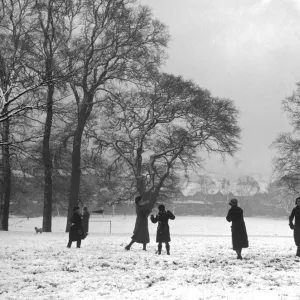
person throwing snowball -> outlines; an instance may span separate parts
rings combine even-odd
[[[171,213],[168,209],[166,212],[164,204],[163,206],[161,203],[158,207],[159,212],[156,216],[152,215],[150,216],[152,224],[153,223],[158,223],[156,238],[156,242],[158,243],[158,250],[157,252],[160,256],[162,249],[162,243],[165,243],[166,251],[167,251],[167,255],[170,255],[170,247],[169,242],[171,241],[170,236],[170,232],[168,222],[169,219],[173,220],[176,218],[175,217],[172,212]]]
[[[135,198],[136,210],[136,216],[137,214],[136,221],[132,238],[131,236],[131,241],[125,248],[125,250],[130,250],[131,247],[135,242],[143,244],[143,250],[147,251],[146,250],[146,245],[150,242],[148,224],[148,217],[151,212],[154,205],[153,201],[151,201],[151,196],[149,201],[143,201],[142,197],[140,196],[139,196]]]

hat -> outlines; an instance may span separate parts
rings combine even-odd
[[[75,211],[81,208],[77,207],[79,206],[75,206],[73,209],[73,211]]]
[[[165,206],[162,204],[161,203],[158,207],[159,210],[165,210]]]
[[[297,202],[300,201],[300,197],[297,197],[295,201],[295,205],[297,205]]]
[[[228,204],[230,205],[237,206],[238,202],[238,200],[234,198],[233,199],[232,198]]]
[[[142,197],[141,196],[137,196],[135,199],[135,204],[138,204],[142,199]]]

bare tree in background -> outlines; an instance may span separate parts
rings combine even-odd
[[[200,188],[200,191],[203,193],[204,197],[204,201],[207,202],[207,197],[216,186],[216,184],[210,175],[206,174],[202,175],[198,175],[198,179],[197,182]]]
[[[231,183],[229,179],[223,178],[221,182],[221,190],[224,195],[226,195],[226,199],[228,203],[229,198],[228,200],[228,196],[231,191]]]
[[[185,169],[197,166],[199,162],[199,152],[214,152],[224,155],[233,155],[238,147],[240,129],[237,124],[238,112],[231,101],[227,99],[220,99],[212,97],[209,92],[200,88],[190,81],[185,81],[181,78],[166,74],[155,74],[147,87],[129,91],[112,96],[107,103],[106,109],[103,114],[104,121],[98,135],[95,135],[95,141],[100,144],[106,144],[109,148],[108,156],[114,154],[111,158],[114,164],[123,164],[127,166],[122,175],[128,179],[127,183],[132,186],[132,192],[140,194],[144,199],[148,199],[154,202],[158,199],[161,190],[165,185],[169,177]],[[126,200],[133,196],[121,194],[120,197]]]
[[[43,231],[47,232],[51,232],[52,222],[52,186],[53,158],[51,152],[51,134],[53,118],[53,110],[54,100],[61,97],[66,94],[64,82],[74,73],[74,69],[68,65],[66,58],[66,54],[74,30],[76,17],[80,11],[80,5],[79,1],[59,0],[50,0],[42,1],[36,0],[33,11],[35,18],[34,30],[31,36],[32,46],[30,50],[31,59],[27,66],[30,70],[34,72],[40,80],[46,82],[46,87],[45,91],[41,96],[47,100],[39,99],[39,105],[45,108],[46,114],[43,137],[42,156],[44,167],[44,197],[43,220]],[[51,80],[56,77],[61,77],[61,82],[55,82]],[[68,59],[72,58],[70,53],[68,53]]]
[[[289,119],[290,123],[293,128],[293,132],[280,133],[272,144],[272,148],[276,149],[277,153],[273,161],[274,175],[277,188],[281,190],[281,195],[285,195],[287,202],[286,207],[290,208],[294,201],[295,197],[299,195],[300,191],[300,119],[300,83],[297,83],[297,87],[292,95],[283,100],[283,109]]]
[[[164,56],[162,51],[166,46],[169,37],[165,26],[153,18],[150,8],[136,5],[134,0],[93,0],[84,2],[84,7],[79,22],[78,35],[74,38],[73,49],[79,55],[76,64],[83,69],[70,83],[76,101],[78,113],[77,124],[74,134],[73,144],[72,161],[71,184],[69,198],[68,218],[71,217],[73,206],[78,205],[78,198],[80,186],[82,134],[95,104],[100,104],[105,99],[104,95],[110,93],[121,84],[125,82],[135,84],[147,81],[148,72],[160,65]],[[74,65],[74,61],[70,59],[70,65]],[[65,231],[69,230],[68,222]]]
[[[1,219],[2,230],[8,230],[9,207],[11,190],[11,173],[9,140],[10,132],[10,118],[31,107],[29,101],[23,102],[25,96],[41,85],[32,83],[31,79],[25,71],[24,66],[29,47],[28,40],[28,36],[31,29],[30,14],[29,9],[33,1],[27,0],[12,1],[2,0],[0,8],[0,101],[0,117],[2,153],[3,200]]]
[[[252,176],[246,175],[238,178],[237,182],[237,186],[239,194],[243,196],[249,196],[260,191],[260,186],[258,182]]]

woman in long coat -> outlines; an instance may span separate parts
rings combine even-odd
[[[297,247],[297,249],[296,256],[300,257],[300,197],[298,197],[295,202],[296,206],[297,207],[294,207],[289,218],[289,225],[292,230],[294,230],[294,240]],[[295,223],[294,225],[293,220],[295,217]]]
[[[158,244],[158,254],[161,254],[162,247],[162,243],[165,243],[167,254],[170,255],[170,247],[169,242],[171,241],[170,236],[170,232],[168,222],[169,219],[174,220],[175,216],[169,210],[165,211],[165,206],[161,204],[161,205],[158,206],[159,211],[157,215],[154,217],[154,215],[151,215],[151,219],[152,223],[158,223],[157,231],[156,236],[156,241]]]
[[[232,227],[231,225],[232,233],[232,242],[233,250],[235,250],[237,254],[237,259],[242,259],[241,252],[242,252],[242,248],[248,248],[249,244],[248,242],[248,238],[245,224],[243,216],[243,211],[239,206],[238,208],[238,203],[237,199],[231,199],[229,203],[231,207],[228,212],[226,219],[228,222],[232,222]]]
[[[77,206],[73,208],[73,214],[71,218],[71,224],[69,234],[69,240],[67,246],[69,249],[71,246],[73,241],[76,241],[77,243],[77,248],[80,248],[81,244],[81,238],[82,240],[85,236],[84,230],[82,224],[82,218],[80,212],[80,208]]]
[[[146,250],[146,245],[150,242],[148,226],[148,217],[151,212],[154,205],[155,204],[151,201],[147,202],[142,201],[142,198],[143,197],[139,196],[135,198],[136,210],[136,221],[133,233],[133,236],[131,237],[131,241],[125,248],[125,250],[130,250],[131,247],[135,242],[143,244],[143,250]]]

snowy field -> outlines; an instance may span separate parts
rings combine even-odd
[[[299,277],[300,260],[295,258],[296,249],[287,220],[281,219],[245,218],[251,247],[243,250],[244,260],[238,261],[234,252],[231,248],[230,225],[224,218],[214,217],[176,217],[176,221],[170,221],[171,231],[171,256],[167,256],[164,250],[161,256],[156,255],[155,233],[156,225],[149,223],[151,241],[146,251],[142,251],[142,246],[135,243],[129,252],[123,249],[129,241],[134,226],[135,216],[107,216],[103,219],[98,217],[96,220],[112,220],[112,234],[109,234],[109,223],[90,222],[90,234],[82,243],[82,248],[76,250],[74,242],[71,249],[66,248],[68,234],[64,232],[66,218],[53,218],[53,233],[34,234],[34,226],[41,227],[42,218],[29,219],[10,218],[10,232],[0,232],[0,299],[112,299],[188,299],[300,299]]]

